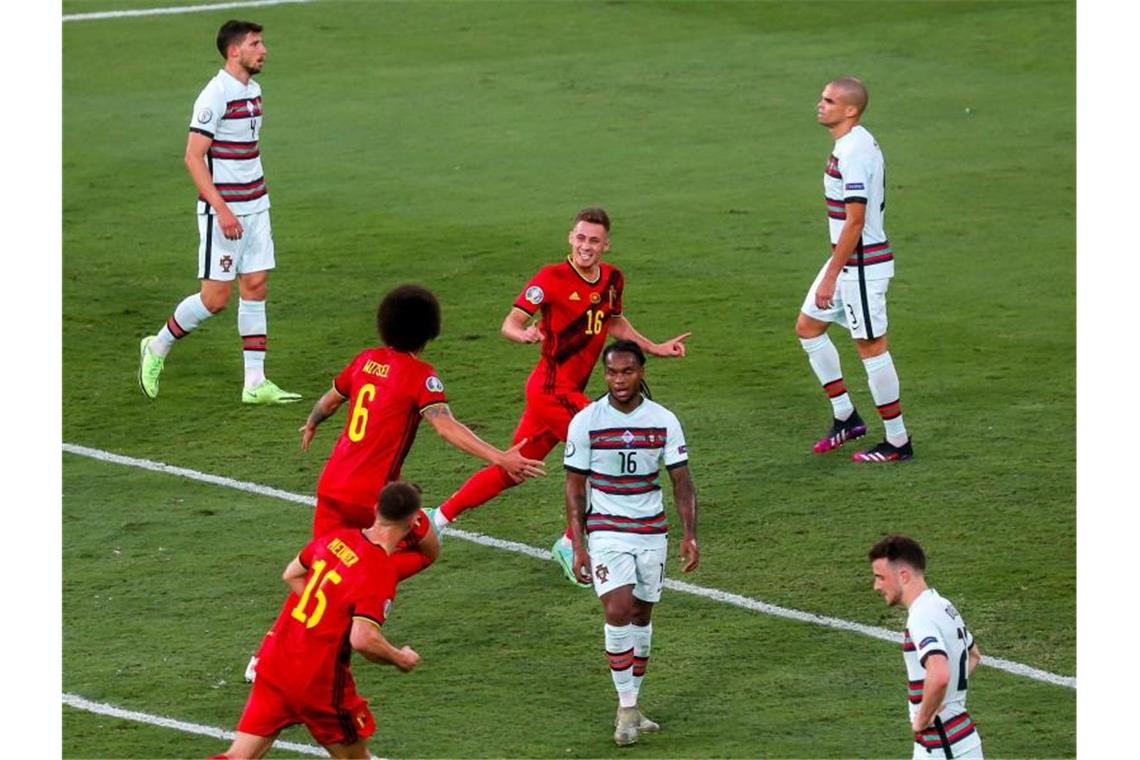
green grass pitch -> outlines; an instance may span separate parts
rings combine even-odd
[[[295,429],[347,359],[374,340],[374,310],[383,291],[406,280],[431,286],[444,304],[444,334],[424,353],[444,377],[455,414],[494,443],[510,439],[536,350],[502,340],[497,327],[527,277],[565,252],[565,234],[578,207],[602,204],[615,220],[609,259],[627,274],[626,315],[658,341],[690,329],[689,358],[648,364],[653,393],[683,420],[700,497],[702,567],[685,581],[809,612],[901,631],[904,618],[873,593],[865,549],[884,532],[909,532],[929,549],[929,581],[957,604],[985,653],[1070,677],[1076,674],[1075,352],[1075,5],[1067,2],[324,2],[63,24],[63,441],[310,495],[343,413],[302,454]],[[133,710],[230,730],[249,691],[240,679],[247,657],[284,599],[278,573],[309,534],[306,506],[63,453],[63,692]],[[562,581],[555,564],[449,538],[439,564],[403,586],[386,635],[420,650],[424,664],[409,676],[359,660],[354,671],[379,720],[372,751],[390,757],[611,757],[614,696],[603,658],[600,604]],[[667,591],[655,615],[654,654],[642,704],[666,728],[623,754],[659,757],[892,757],[910,753],[902,659],[896,645]],[[792,329],[799,305],[828,248],[820,180],[831,138],[814,121],[814,104],[826,80],[849,72],[865,79],[872,95],[865,122],[883,146],[889,167],[887,230],[899,256],[890,294],[891,342],[917,458],[899,467],[855,467],[847,453],[810,454],[830,415]],[[243,409],[236,307],[213,319],[171,352],[158,400],[146,401],[135,385],[137,346],[195,286],[194,190],[181,161],[193,98],[220,65],[212,37],[227,17],[249,17],[265,25],[263,160],[271,189],[278,268],[270,278],[268,375],[306,400],[293,408]],[[970,704],[990,757],[1068,757],[1076,754],[1076,691],[982,666],[971,682]],[[64,757],[187,757],[222,751],[225,742],[62,707]],[[461,520],[460,528],[547,548],[563,524],[559,448],[544,480],[525,484]],[[442,444],[425,425],[404,471],[437,504],[479,464]],[[876,437],[882,432],[849,339],[833,330],[853,397]],[[64,1],[64,14],[108,9],[100,3]],[[173,5],[169,2],[114,2],[116,8]]]

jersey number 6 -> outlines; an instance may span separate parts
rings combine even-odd
[[[376,386],[370,383],[361,387],[352,411],[347,432],[349,439],[353,442],[358,442],[364,439],[368,416],[368,409],[364,406],[375,399],[376,391]]]

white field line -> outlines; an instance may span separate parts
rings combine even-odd
[[[753,598],[670,579],[664,581],[666,588],[764,614],[860,634],[890,642],[901,644],[901,634],[882,628],[770,604]],[[63,451],[103,461],[164,473],[311,506],[315,506],[315,498],[292,493],[253,483],[245,482],[143,459],[134,458],[63,442]],[[1076,678],[1056,674],[1004,659],[983,655],[982,664],[1033,680],[1076,689]],[[448,535],[478,544],[525,555],[542,560],[552,560],[549,551],[524,544],[449,527],[446,531]]]
[[[306,3],[312,0],[247,0],[239,2],[228,2],[212,4],[156,8],[110,11],[84,13],[65,15],[61,18],[63,22],[163,15],[178,14],[237,8],[269,6],[290,3]]]
[[[235,732],[215,727],[192,723],[146,713],[128,710],[109,704],[93,702],[76,695],[64,693],[62,697],[63,704],[79,710],[117,718],[214,738],[230,742],[234,738]],[[312,756],[328,757],[328,752],[322,747],[279,740],[274,743],[274,748],[289,750]]]

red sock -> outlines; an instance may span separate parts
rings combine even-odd
[[[440,507],[440,511],[449,521],[453,521],[461,514],[486,502],[508,488],[516,485],[503,468],[494,465],[488,465],[473,475],[450,497]]]

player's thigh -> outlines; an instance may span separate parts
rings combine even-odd
[[[838,285],[830,308],[822,309],[816,305],[816,292],[825,274],[827,267],[826,263],[820,270],[810,286],[800,309],[802,313],[818,321],[828,323],[838,323],[843,324],[845,320],[841,294]]]
[[[276,739],[276,734],[263,737],[238,731],[225,756],[229,758],[256,759],[264,757],[272,747]]]
[[[256,679],[253,684],[237,728],[239,736],[243,734],[269,740],[270,746],[273,739],[281,730],[300,721],[296,706],[281,691],[270,685],[263,679]],[[250,755],[240,754],[241,757],[256,757],[261,755]]]
[[[521,450],[523,455],[532,459],[544,459],[560,440],[557,434],[551,430],[548,422],[542,412],[531,408],[529,402],[520,419],[513,436],[513,443],[516,444],[525,439],[527,442]]]
[[[313,538],[318,537],[334,530],[345,528],[357,528],[362,529],[370,527],[375,520],[376,510],[375,505],[366,505],[354,504],[318,494],[313,524]]]
[[[879,338],[886,334],[888,325],[886,300],[890,279],[860,280],[856,278],[845,279],[841,278],[836,292],[842,297],[843,322],[854,339],[871,340]]]
[[[356,760],[364,760],[372,757],[368,749],[368,743],[367,739],[362,739],[352,744],[340,744],[324,745],[326,750],[332,758],[340,758]]]
[[[219,225],[215,213],[197,215],[200,240],[198,252],[198,279],[232,282],[238,273],[237,263],[241,255],[242,240],[230,240],[225,237]]]
[[[346,688],[338,706],[334,707],[321,703],[313,703],[306,705],[302,713],[302,721],[316,741],[327,748],[338,745],[355,746],[367,741],[375,732],[375,722],[366,700],[359,696],[353,684]]]
[[[665,573],[665,566],[667,554],[666,545],[661,547],[649,548],[638,551],[635,555],[635,561],[637,582],[633,590],[633,594],[635,598],[651,604],[655,604],[660,601]]]
[[[240,255],[236,263],[236,269],[239,274],[266,272],[275,268],[275,252],[269,210],[241,217],[244,232],[241,239]]]

